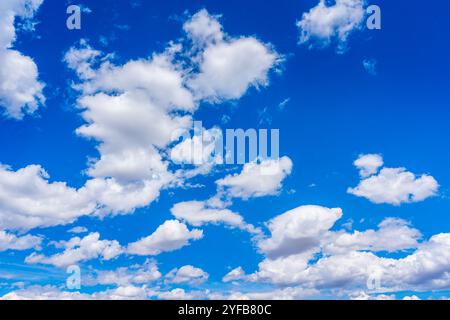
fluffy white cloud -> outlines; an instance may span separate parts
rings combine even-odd
[[[222,41],[224,37],[223,29],[222,25],[218,21],[219,16],[213,16],[208,13],[207,10],[203,9],[191,17],[191,19],[184,24],[183,27],[189,38],[199,47],[204,46],[208,44],[215,43]]]
[[[207,295],[203,292],[198,291],[188,292],[185,290],[181,288],[177,288],[170,291],[157,292],[153,295],[159,299],[166,300],[188,300],[201,299],[205,299]]]
[[[267,225],[271,233],[271,237],[266,239],[261,240],[258,244],[259,249],[270,257],[275,257],[286,256],[306,252],[312,248],[317,247],[330,228],[334,225],[336,221],[342,217],[342,210],[338,208],[332,209],[316,206],[301,206],[276,217],[269,221]]]
[[[45,100],[42,91],[44,86],[38,79],[38,70],[36,65],[31,58],[12,48],[16,38],[15,21],[17,17],[24,19],[31,19],[42,3],[42,0],[5,0],[0,3],[0,107],[3,107],[6,115],[12,118],[20,119],[27,113],[32,114]]]
[[[155,232],[149,236],[143,238],[136,242],[129,244],[127,250],[128,253],[137,255],[148,256],[157,255],[163,252],[168,252],[176,250],[188,245],[191,240],[198,240],[202,238],[203,234],[202,230],[197,229],[189,230],[186,225],[176,220],[169,220],[157,228]]]
[[[396,252],[400,250],[412,249],[417,248],[419,244],[418,241],[422,236],[419,230],[410,227],[406,221],[399,219],[391,218],[387,218],[378,225],[378,230],[354,231],[354,233],[340,232],[334,233],[324,246],[324,252],[334,254],[352,251],[369,250],[373,252],[378,252],[382,251],[391,252]]]
[[[269,46],[252,37],[230,38],[225,35],[216,17],[210,15],[203,9],[186,23],[184,28],[194,43],[205,46],[204,50],[198,55],[200,73],[191,78],[188,85],[195,93],[197,97],[217,101],[225,99],[237,99],[244,95],[248,88],[252,86],[256,87],[268,85],[268,73],[277,63],[280,58],[278,54]]]
[[[95,70],[93,68],[93,64],[97,63],[97,59],[102,53],[98,50],[94,49],[87,44],[85,39],[80,40],[79,47],[72,47],[65,55],[63,60],[69,68],[76,71],[77,75],[80,79],[86,80],[94,78],[96,74]]]
[[[74,227],[67,231],[70,233],[80,234],[81,233],[87,233],[88,231],[89,230],[85,227],[81,226],[78,226]]]
[[[221,223],[247,231],[251,233],[259,234],[260,230],[249,224],[246,224],[242,216],[226,208],[218,208],[208,201],[190,201],[176,204],[172,207],[171,212],[176,218],[196,227],[202,226],[206,224],[221,224]]]
[[[388,218],[380,223],[377,230],[356,231],[352,233],[331,230],[341,213],[339,209],[330,209],[314,206],[305,206],[290,211],[271,220],[267,225],[272,233],[271,237],[258,241],[258,248],[267,256],[260,264],[257,272],[247,275],[240,269],[233,270],[229,277],[230,281],[242,280],[249,281],[266,282],[276,285],[302,286],[302,288],[321,289],[323,294],[330,290],[338,289],[343,294],[353,295],[362,291],[367,297],[368,283],[372,279],[379,281],[380,286],[374,289],[377,293],[410,290],[441,290],[447,288],[450,283],[449,269],[450,265],[450,234],[440,234],[432,236],[429,240],[420,242],[421,234],[418,230],[411,227],[404,220]],[[391,258],[377,255],[378,252],[404,253],[395,258]],[[297,241],[309,237],[309,241],[305,242]]]
[[[137,209],[149,205],[159,197],[161,190],[182,184],[183,180],[195,176],[194,172],[179,173],[169,171],[169,161],[165,159],[167,148],[192,126],[192,115],[199,106],[198,94],[186,83],[207,75],[193,73],[178,60],[179,56],[186,58],[186,54],[192,58],[192,64],[206,63],[211,59],[200,59],[207,50],[220,54],[214,46],[220,45],[234,48],[224,50],[231,53],[223,57],[224,63],[234,67],[235,48],[255,48],[261,51],[270,50],[254,38],[241,38],[233,41],[223,40],[220,35],[221,26],[215,18],[209,16],[206,11],[202,11],[183,26],[188,35],[199,47],[193,51],[185,50],[178,44],[171,44],[165,52],[141,59],[132,60],[120,65],[114,64],[114,55],[107,55],[91,47],[83,39],[63,57],[69,68],[74,70],[79,79],[73,85],[80,95],[77,104],[86,123],[75,131],[79,135],[97,142],[99,157],[90,161],[86,172],[89,178],[85,185],[77,190],[61,182],[49,183],[47,173],[39,166],[29,166],[15,172],[5,166],[0,166],[0,229],[27,229],[68,224],[85,215],[101,216],[133,213]],[[37,0],[8,0],[1,3],[0,34],[0,59],[14,59],[21,62],[28,72],[17,72],[23,69],[9,62],[6,68],[0,68],[0,103],[3,89],[12,85],[2,86],[2,72],[11,73],[18,77],[24,75],[37,75],[36,68],[18,53],[8,49],[15,37],[14,17],[32,15],[42,2]],[[232,79],[228,68],[215,70],[217,77],[238,85],[239,96],[252,85],[266,81],[266,70],[254,70],[252,64],[239,65],[239,71]],[[34,89],[35,85],[26,79],[9,78],[15,86],[24,86],[28,91],[13,90],[18,96],[14,99],[21,102],[8,105],[10,116],[21,117],[25,107],[32,109],[39,96]],[[209,43],[206,47],[200,48],[201,41]],[[201,29],[204,22],[211,29]],[[240,74],[246,74],[246,79],[241,79]],[[236,99],[236,89],[231,94]],[[8,71],[11,66],[15,72]]]
[[[307,289],[299,287],[287,287],[287,288],[262,291],[245,292],[245,293],[240,292],[236,292],[232,293],[226,298],[230,300],[266,300],[264,301],[273,300],[302,300],[313,297],[318,295],[319,291],[314,289]]]
[[[4,231],[0,231],[0,252],[10,250],[25,250],[33,248],[39,248],[42,241],[41,237],[29,235],[21,236],[17,236],[13,234]]]
[[[172,140],[177,138],[176,131],[180,134],[192,125],[191,115],[176,115],[175,111],[193,111],[196,107],[192,94],[184,87],[183,72],[172,62],[173,56],[169,51],[146,59],[133,60],[121,65],[114,65],[107,56],[92,48],[84,41],[66,53],[65,60],[70,68],[76,71],[81,81],[73,86],[81,92],[78,103],[86,124],[77,129],[77,133],[81,136],[98,141],[99,158],[91,160],[87,172],[92,179],[87,181],[85,187],[89,194],[96,200],[98,207],[95,213],[101,216],[112,214],[131,214],[135,209],[147,206],[159,197],[161,189],[167,187],[175,180],[175,176],[168,171],[168,163],[164,160],[158,150],[166,147]]]
[[[33,286],[28,288],[10,292],[0,298],[0,300],[144,300],[148,299],[149,291],[144,287],[137,287],[129,285],[131,286],[121,286],[114,289],[88,294],[71,291],[64,291],[59,288],[52,286]]]
[[[134,265],[130,267],[122,267],[115,270],[109,271],[97,271],[94,282],[95,284],[108,285],[114,284],[120,286],[127,286],[135,284],[147,284],[154,281],[160,279],[162,275],[161,275],[155,262],[151,260],[147,260],[143,265]]]
[[[361,178],[365,178],[374,174],[377,173],[379,168],[383,166],[384,162],[382,156],[377,154],[368,154],[366,155],[360,155],[358,159],[354,162],[355,167],[359,169]]]
[[[282,185],[282,181],[292,172],[292,161],[287,157],[283,157],[276,160],[264,160],[260,163],[255,163],[253,162],[245,164],[241,174],[230,175],[217,181],[216,182],[219,187],[224,187],[229,194],[234,197],[247,199],[253,197],[258,197],[277,194]]]
[[[122,254],[123,250],[119,243],[115,240],[100,240],[100,233],[92,233],[82,238],[76,237],[72,238],[68,241],[63,241],[58,245],[64,248],[63,252],[48,257],[41,254],[34,253],[27,257],[25,261],[30,264],[34,264],[38,263],[43,264],[53,265],[57,267],[64,267],[75,264],[79,262],[100,258],[104,260],[110,260]]]
[[[207,281],[209,277],[208,273],[199,268],[194,267],[190,265],[187,265],[180,268],[176,268],[170,271],[165,277],[165,281],[168,283],[181,284],[198,285],[203,283]]]
[[[223,282],[229,282],[241,280],[245,280],[247,277],[245,272],[242,267],[237,267],[225,275],[222,279]]]
[[[366,198],[371,201],[378,204],[385,203],[395,205],[399,205],[403,203],[419,202],[437,194],[439,186],[434,177],[424,174],[419,177],[403,168],[383,168],[378,174],[374,175],[380,166],[381,157],[375,164],[369,162],[375,159],[369,160],[374,156],[371,155],[367,156],[361,156],[354,164],[360,169],[361,177],[364,178],[357,187],[348,189],[348,193],[361,197]]]
[[[78,190],[68,187],[65,183],[59,182],[48,183],[49,176],[40,166],[34,165],[15,171],[6,166],[0,165],[0,229],[21,229],[26,230],[37,227],[43,227],[69,223],[81,216],[89,213],[95,210],[95,203],[91,201],[90,197],[84,189]]]
[[[296,23],[301,32],[300,39],[301,43],[311,42],[321,47],[329,46],[334,40],[337,44],[339,53],[345,50],[347,41],[350,34],[356,30],[361,29],[363,24],[365,13],[364,6],[366,1],[362,0],[337,0],[332,5],[325,0],[319,0],[319,3],[308,12],[304,13],[301,20]]]

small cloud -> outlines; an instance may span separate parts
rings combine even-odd
[[[284,110],[286,106],[290,101],[291,100],[290,98],[286,98],[286,99],[279,103],[278,107],[280,110]]]
[[[373,76],[375,76],[377,73],[376,66],[377,68],[377,60],[373,59],[364,59],[363,62],[364,69],[368,72],[367,73]]]

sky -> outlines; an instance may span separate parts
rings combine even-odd
[[[281,1],[89,1],[3,0],[0,4],[0,258],[0,299],[444,299],[450,297],[450,175],[449,110],[450,103],[448,1],[438,1],[432,6],[413,1],[313,0]],[[227,130],[279,130],[279,157],[247,159],[246,163],[220,163],[215,156],[210,137]],[[193,122],[201,122],[202,136],[194,135]]]

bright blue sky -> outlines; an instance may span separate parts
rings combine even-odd
[[[335,42],[323,48],[309,48],[308,43],[299,44],[299,29],[296,24],[303,14],[317,5],[318,0],[298,1],[137,1],[134,7],[127,1],[83,1],[92,12],[82,14],[82,30],[69,30],[65,27],[67,3],[45,0],[33,18],[38,22],[33,32],[17,29],[17,39],[12,48],[32,58],[37,66],[47,102],[33,114],[17,120],[4,116],[0,120],[0,161],[15,171],[33,164],[40,164],[51,175],[49,182],[64,181],[71,187],[81,188],[89,178],[84,172],[88,157],[99,157],[95,142],[76,135],[75,130],[86,122],[75,105],[79,94],[70,85],[77,78],[63,60],[65,53],[81,39],[86,39],[90,46],[105,53],[116,53],[115,64],[120,65],[164,51],[168,42],[183,38],[183,24],[199,10],[206,9],[211,15],[219,15],[223,30],[231,37],[254,37],[285,57],[278,72],[269,71],[269,84],[258,89],[250,88],[240,99],[214,104],[201,101],[193,119],[202,121],[205,128],[280,128],[280,155],[289,157],[293,164],[292,173],[285,178],[277,195],[234,200],[229,209],[242,215],[246,222],[262,229],[269,236],[265,222],[294,208],[309,205],[343,209],[343,217],[335,223],[333,230],[340,230],[343,223],[353,220],[353,230],[377,229],[377,225],[387,217],[403,218],[423,234],[423,242],[437,234],[450,232],[449,170],[450,156],[448,125],[450,100],[448,21],[449,3],[441,0],[433,6],[413,1],[377,1],[382,11],[382,30],[354,30],[346,42],[348,49],[343,53],[337,53]],[[209,280],[193,288],[224,293],[229,291],[276,290],[280,285],[262,281],[233,283],[222,283],[222,277],[231,270],[240,266],[249,274],[258,271],[258,265],[265,257],[257,248],[249,233],[219,224],[201,226],[205,237],[177,250],[153,256],[163,277],[174,268],[190,265],[200,268],[209,274]],[[69,224],[27,230],[5,229],[17,235],[29,234],[43,237],[41,254],[48,256],[62,251],[49,246],[49,242],[67,240],[75,236],[67,231],[75,226],[84,226],[91,232],[99,232],[102,239],[116,240],[124,246],[152,233],[167,220],[174,219],[170,211],[174,204],[194,200],[202,201],[216,195],[215,181],[230,173],[239,173],[242,168],[222,166],[212,173],[189,180],[193,184],[203,184],[203,188],[176,188],[161,191],[159,199],[129,215],[101,218],[84,216]],[[346,191],[361,180],[353,163],[361,154],[382,154],[385,168],[403,167],[417,175],[426,174],[433,177],[440,186],[434,195],[420,201],[395,205],[384,203],[378,204],[365,197],[358,197]],[[24,282],[25,288],[35,285],[65,286],[66,270],[49,265],[25,263],[25,259],[36,249],[0,251],[0,296],[17,289],[12,283]],[[92,259],[79,263],[85,275],[91,270],[109,270],[144,263],[148,257],[123,254],[112,260]],[[396,298],[414,294],[423,298],[448,296],[445,288],[434,291],[430,288],[421,292],[401,289]],[[364,69],[363,60],[376,60],[376,75],[371,75]],[[194,290],[188,285],[160,284],[161,291],[183,288],[188,292]],[[107,290],[115,286],[82,286],[83,293]],[[377,255],[402,257],[415,251],[411,248],[391,255],[383,252]],[[326,289],[311,297],[340,297]],[[267,110],[272,123],[260,122],[263,108]],[[231,116],[227,124],[220,122],[224,115]],[[277,106],[289,98],[283,110]]]

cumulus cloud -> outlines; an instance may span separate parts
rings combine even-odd
[[[180,268],[176,268],[170,271],[165,277],[165,281],[168,283],[181,284],[198,285],[203,283],[207,281],[209,277],[209,274],[203,270],[190,265],[187,265]]]
[[[29,235],[21,236],[17,236],[13,234],[4,231],[0,231],[0,252],[10,250],[25,250],[35,248],[35,249],[39,248],[42,241],[42,237]]]
[[[241,173],[227,176],[224,178],[217,181],[216,182],[219,187],[223,187],[232,197],[247,199],[253,197],[259,197],[263,196],[274,195],[278,193],[282,185],[283,180],[292,172],[292,161],[287,157],[283,157],[276,160],[264,160],[259,163],[252,162],[245,164]]]
[[[166,157],[168,147],[192,126],[192,117],[204,96],[200,93],[204,88],[200,85],[197,90],[187,83],[199,83],[213,71],[217,77],[237,86],[231,89],[213,88],[215,94],[221,95],[220,99],[237,98],[253,85],[265,83],[270,66],[266,62],[276,55],[265,45],[251,37],[232,40],[220,36],[222,28],[217,19],[203,10],[186,22],[184,29],[196,49],[188,50],[178,43],[171,43],[164,52],[118,64],[114,63],[114,56],[92,48],[84,39],[68,50],[64,58],[67,66],[75,72],[78,78],[72,85],[78,94],[77,104],[85,123],[75,131],[80,136],[96,141],[99,154],[98,158],[90,158],[86,172],[88,179],[82,188],[74,189],[61,182],[50,183],[48,175],[41,166],[33,165],[14,171],[5,166],[0,166],[0,229],[28,229],[72,223],[78,218],[85,215],[103,216],[133,213],[136,209],[148,206],[159,197],[161,190],[182,184],[183,180],[195,176],[194,172],[180,174],[169,169],[170,162]],[[28,59],[8,48],[15,38],[14,17],[34,13],[41,1],[10,0],[1,2],[1,14],[5,16],[0,25],[0,42],[3,46],[0,55],[0,61],[6,56],[21,60]],[[11,116],[22,117],[25,107],[34,108],[39,94],[20,93],[13,91],[20,95],[21,103],[8,103],[8,111]],[[263,60],[260,68],[235,59],[237,50],[242,49],[250,55],[256,50]],[[227,53],[220,59],[227,65],[240,71],[229,75],[229,68],[209,68],[211,60],[222,54],[220,47]],[[25,79],[8,78],[16,85],[35,92],[34,85]],[[200,73],[196,73],[180,62],[180,56],[191,60],[189,64],[199,65]],[[36,71],[33,64],[23,62],[29,75]],[[15,76],[22,75],[21,68],[8,64],[14,71]],[[2,96],[2,83],[1,72],[8,68],[0,68],[0,103]]]
[[[367,284],[370,279],[375,278],[380,280],[380,288],[373,289],[377,293],[410,290],[443,290],[450,284],[448,273],[450,266],[449,248],[450,244],[450,235],[445,233],[432,236],[429,240],[421,241],[422,237],[420,231],[411,227],[406,221],[396,218],[385,218],[375,230],[355,231],[351,233],[341,230],[333,230],[335,223],[342,214],[340,209],[331,209],[315,206],[303,206],[276,217],[267,224],[272,234],[256,244],[265,257],[254,274],[246,275],[241,268],[235,269],[223,279],[230,281],[247,281],[269,283],[273,285],[279,285],[312,289],[320,289],[323,295],[337,289],[350,297],[363,292],[365,296],[369,297]],[[397,253],[396,257],[388,257],[378,254],[384,252]]]
[[[313,289],[307,289],[299,287],[286,287],[288,288],[257,291],[243,292],[234,292],[226,297],[229,300],[263,300],[267,301],[272,300],[302,300],[316,296],[320,291]]]
[[[29,57],[14,49],[13,46],[16,39],[16,33],[15,24],[16,18],[28,20],[32,18],[42,3],[42,0],[7,0],[1,2],[0,7],[0,105],[4,110],[4,114],[9,117],[17,119],[22,119],[25,114],[31,114],[37,110],[40,105],[44,103],[45,99],[42,93],[44,85],[38,79],[38,69],[34,61]]]
[[[88,231],[89,230],[85,227],[81,226],[77,226],[75,227],[74,227],[68,230],[69,233],[76,233],[74,234],[87,233]]]
[[[365,178],[374,174],[377,173],[379,168],[383,166],[384,162],[382,156],[377,154],[368,154],[366,155],[360,155],[358,159],[354,162],[355,167],[359,169],[361,178]]]
[[[216,43],[222,41],[224,37],[223,27],[218,20],[219,16],[214,16],[209,14],[207,10],[203,9],[191,17],[183,26],[184,31],[185,31],[190,39],[199,47],[207,45],[212,43]]]
[[[256,87],[268,85],[268,73],[278,62],[280,57],[270,46],[253,37],[232,38],[223,33],[217,17],[209,15],[205,9],[195,15],[185,24],[184,28],[194,43],[205,47],[198,56],[200,72],[189,80],[188,85],[195,93],[197,97],[214,101],[220,101],[226,99],[237,99],[244,95],[248,88],[252,86]]]
[[[418,176],[408,171],[404,168],[383,168],[377,175],[378,169],[382,164],[382,158],[375,160],[375,156],[369,155],[361,157],[354,163],[360,170],[362,179],[357,187],[348,189],[348,193],[365,198],[375,203],[380,204],[385,203],[395,205],[399,205],[403,203],[419,202],[437,194],[439,185],[435,178],[429,175],[425,174]]]
[[[25,261],[30,264],[38,264],[36,263],[52,265],[58,267],[64,267],[81,262],[99,258],[106,260],[110,260],[122,254],[123,250],[119,243],[115,240],[100,240],[100,233],[91,233],[83,238],[75,237],[67,241],[63,241],[58,245],[65,249],[63,252],[48,257],[44,255],[34,253],[28,256]]]
[[[172,207],[171,212],[177,219],[184,221],[193,226],[198,227],[208,224],[223,224],[241,229],[252,233],[259,234],[261,231],[252,225],[246,223],[241,215],[225,208],[219,208],[209,201],[190,201],[176,204]]]
[[[108,285],[127,286],[141,284],[147,284],[155,281],[161,278],[161,274],[157,266],[155,261],[151,260],[147,260],[143,265],[135,265],[128,267],[124,267],[118,268],[114,270],[102,270],[96,271],[95,275],[94,284]]]
[[[68,187],[64,182],[48,182],[49,176],[42,167],[35,165],[31,165],[19,170],[15,171],[5,165],[0,165],[0,229],[19,229],[26,230],[38,227],[46,227],[69,223],[81,216],[89,213],[95,210],[95,203],[92,202],[90,197],[84,189],[78,190]]]
[[[222,279],[223,282],[230,282],[234,281],[243,280],[247,279],[247,276],[245,272],[242,267],[237,267],[225,275]]]
[[[176,220],[169,220],[157,228],[157,230],[152,234],[128,245],[127,252],[130,254],[146,256],[150,256],[157,255],[163,252],[168,252],[176,250],[188,245],[191,240],[198,240],[202,238],[203,234],[202,230],[197,229],[189,230],[186,225]]]
[[[387,218],[378,225],[378,230],[354,231],[354,233],[340,232],[336,232],[324,247],[324,252],[333,254],[351,251],[369,250],[373,252],[378,252],[382,251],[391,252],[396,252],[402,250],[417,248],[419,244],[418,240],[420,240],[422,236],[419,230],[410,227],[408,223],[405,220],[393,218]]]
[[[337,0],[332,5],[325,0],[319,0],[319,3],[308,12],[304,13],[301,20],[296,23],[300,31],[300,43],[308,43],[312,46],[316,45],[320,47],[326,47],[333,43],[337,43],[337,50],[341,53],[345,51],[348,39],[353,32],[362,28],[364,20],[365,14],[364,6],[365,0]]]
[[[322,239],[328,231],[342,215],[342,210],[338,208],[331,209],[318,206],[301,206],[276,217],[269,221],[267,225],[271,233],[270,237],[259,242],[258,246],[261,251],[271,257],[275,257],[286,256],[298,253],[303,253],[319,245]]]
[[[64,291],[54,286],[46,285],[48,286],[31,286],[31,287],[10,292],[1,297],[0,300],[146,300],[149,296],[149,292],[145,287],[127,286],[121,286],[116,288],[90,294],[71,291]]]

